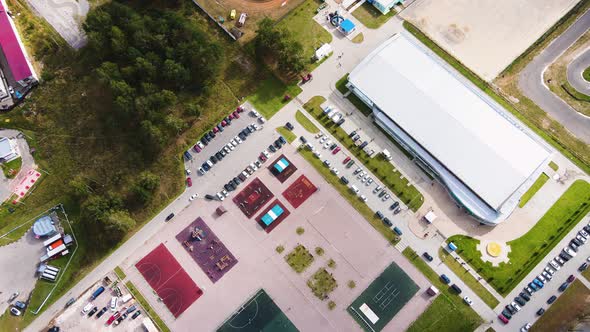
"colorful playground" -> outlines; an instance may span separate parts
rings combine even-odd
[[[259,178],[255,178],[255,179],[236,195],[232,200],[249,219],[269,201],[275,196],[264,184]]]
[[[298,179],[293,182],[282,194],[293,207],[297,208],[307,200],[311,195],[317,191],[317,188],[305,175],[301,175]]]

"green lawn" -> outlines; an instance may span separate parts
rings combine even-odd
[[[313,255],[302,245],[298,245],[284,258],[290,266],[298,273],[303,272],[306,268],[310,266],[314,260]]]
[[[124,280],[126,277],[126,275],[122,269],[118,266],[116,267],[115,267],[114,271],[117,276],[120,280]]]
[[[128,281],[125,285],[134,297],[136,301],[140,303],[144,310],[144,314],[150,317],[156,326],[163,332],[171,332],[164,322],[139,291],[137,289],[132,282]]]
[[[309,100],[303,107],[334,136],[345,147],[351,152],[375,175],[403,202],[411,208],[414,212],[423,204],[423,195],[412,185],[408,185],[408,178],[401,178],[401,173],[388,161],[380,154],[376,157],[370,158],[363,150],[358,148],[342,128],[334,125],[332,121],[324,116],[319,106],[326,100],[322,97],[316,96]]]
[[[261,114],[268,119],[269,119],[283,107],[289,102],[284,100],[284,96],[288,95],[292,98],[296,97],[303,90],[296,84],[286,85],[274,75],[271,75],[270,77],[261,82],[257,90],[252,95],[247,98]]]
[[[549,126],[545,122],[545,113],[541,109],[541,113],[527,112],[523,114],[521,110],[527,107],[522,104],[528,102],[524,99],[519,97],[520,102],[517,110],[510,101],[499,94],[495,89],[439,46],[437,44],[408,21],[403,21],[404,28],[460,73],[466,78],[506,109],[574,163],[587,173],[590,173],[590,146],[573,137],[564,127],[557,123],[553,123]],[[516,62],[516,61],[505,70],[506,73]],[[550,122],[553,120],[549,119],[546,121]],[[533,108],[538,106],[533,104]],[[541,129],[547,127],[547,130]]]
[[[22,166],[22,158],[19,157],[6,163],[4,163],[0,164],[1,167],[5,176],[5,177],[10,179],[15,177],[18,173],[20,170]]]
[[[577,90],[567,81],[565,81],[561,86],[563,90],[573,98],[579,101],[586,102],[590,102],[590,96],[587,95],[582,93]]]
[[[549,167],[555,171],[556,171],[560,168],[559,167],[555,162],[551,161],[549,164]]]
[[[590,315],[590,306],[587,305],[590,298],[590,290],[583,284],[580,281],[576,280],[567,288],[563,294],[559,295],[557,301],[553,303],[532,327],[531,332],[544,331],[550,332],[557,331],[574,331],[572,325],[576,320]]]
[[[372,114],[372,110],[361,100],[357,96],[352,93],[350,93],[346,98],[363,114],[366,116],[370,116]],[[342,78],[337,81],[335,85],[338,91],[342,93],[343,95],[349,92],[348,88],[346,86],[347,81],[348,77],[348,74],[345,74]]]
[[[434,331],[438,332],[473,331],[483,322],[482,318],[469,306],[465,304],[460,296],[450,289],[449,285],[442,283],[438,274],[411,248],[407,247],[402,253],[416,268],[422,272],[427,279],[436,287],[440,290],[440,293],[428,308],[412,324],[407,331],[412,332]]]
[[[371,4],[366,2],[358,8],[352,13],[354,17],[360,21],[365,26],[370,29],[377,29],[380,27],[390,19],[398,13],[393,8],[388,14],[384,15]]]
[[[288,143],[292,143],[297,137],[293,132],[282,126],[276,128],[276,131],[280,134],[286,139]]]
[[[475,248],[479,241],[470,237],[459,235],[449,237],[448,242],[454,242],[458,247],[457,253],[461,256],[502,295],[508,294],[546,255],[590,210],[590,184],[582,180],[576,180],[559,199],[529,231],[521,237],[507,243],[511,248],[509,255],[510,263],[502,263],[497,267],[493,267],[490,263],[481,261],[481,253]]]
[[[377,218],[374,211],[369,208],[366,204],[359,199],[357,195],[350,190],[347,185],[346,185],[341,182],[339,177],[332,174],[328,168],[324,166],[321,160],[313,156],[312,152],[307,149],[300,149],[299,151],[300,155],[306,159],[323,177],[330,184],[339,192],[341,196],[345,198],[353,208],[354,208],[380,233],[392,244],[396,244],[400,239],[390,228]]]
[[[492,309],[496,307],[499,303],[498,299],[487,290],[482,284],[477,281],[475,277],[471,274],[458,262],[451,256],[447,254],[446,250],[440,247],[439,252],[439,256],[442,261],[472,290]]]
[[[522,196],[518,206],[521,208],[525,206],[528,202],[541,188],[549,179],[549,176],[544,173],[543,172],[524,195]]]
[[[590,67],[587,68],[583,71],[582,75],[584,79],[585,80],[589,82],[590,82]]]
[[[364,40],[364,35],[362,33],[358,33],[352,40],[353,43],[359,44],[363,42]]]
[[[295,117],[297,121],[304,129],[310,133],[314,134],[319,133],[319,129],[315,124],[311,122],[312,121],[299,110],[296,113]]]
[[[309,286],[315,296],[321,300],[326,299],[332,291],[338,287],[338,283],[331,273],[330,273],[324,268],[320,268],[313,274],[307,282],[308,288]]]
[[[310,60],[309,64],[305,70],[311,71],[321,63],[318,62],[312,62],[312,58],[315,54],[315,50],[324,44],[332,42],[332,36],[329,32],[316,22],[313,18],[316,14],[316,10],[321,3],[316,0],[307,0],[294,9],[278,23],[278,26],[291,32],[295,40],[299,42],[303,48],[303,54],[305,58]]]

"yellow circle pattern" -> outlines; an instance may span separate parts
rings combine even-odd
[[[496,242],[492,242],[487,245],[486,250],[489,255],[493,257],[497,257],[501,254],[502,250],[502,249],[501,245]]]

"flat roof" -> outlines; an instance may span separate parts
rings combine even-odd
[[[372,101],[374,105],[402,129],[492,208],[497,209],[551,156],[549,152],[508,118],[502,108],[482,95],[483,93],[470,83],[461,78],[437,57],[424,48],[418,41],[404,34],[398,34],[381,45],[362,61],[350,74],[348,80],[359,91]]]
[[[32,72],[26,59],[23,50],[22,50],[17,38],[16,32],[13,28],[6,10],[2,2],[0,0],[0,32],[0,46],[6,58],[14,79],[18,81],[32,76]]]

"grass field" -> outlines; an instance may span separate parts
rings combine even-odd
[[[549,176],[544,173],[542,173],[529,189],[528,191],[524,193],[518,205],[521,208],[525,206],[528,202],[542,187],[549,179]]]
[[[476,295],[482,299],[489,307],[493,309],[499,304],[499,300],[490,293],[482,284],[478,282],[476,278],[471,274],[458,262],[451,256],[441,247],[439,250],[439,256],[442,261],[472,290],[476,293]]]
[[[576,180],[558,200],[528,232],[518,239],[508,242],[511,250],[508,256],[510,260],[508,264],[502,263],[497,267],[493,267],[490,263],[481,261],[481,253],[475,248],[479,241],[470,237],[459,235],[449,237],[448,242],[454,242],[458,247],[457,253],[483,277],[501,294],[507,294],[527,275],[532,268],[538,264],[555,245],[590,211],[590,184],[582,180]]]
[[[286,139],[289,144],[293,142],[297,137],[293,132],[282,126],[276,128],[276,131]]]
[[[332,174],[328,168],[324,166],[321,160],[313,156],[312,152],[306,149],[299,150],[300,155],[304,158],[321,174],[323,178],[337,190],[348,202],[358,212],[380,233],[392,244],[396,244],[400,239],[390,228],[377,218],[374,211],[369,208],[364,202],[360,201],[357,195],[350,191],[350,189],[340,181],[339,177]]]
[[[549,167],[555,171],[556,171],[560,168],[559,167],[555,162],[551,161],[549,164]]]
[[[302,245],[297,245],[285,258],[286,262],[291,266],[292,269],[298,273],[300,273],[304,271],[313,263],[314,259],[313,255]]]
[[[394,262],[393,262],[358,296],[348,308],[347,311],[366,332],[381,331],[391,320],[420,289],[409,276]],[[367,305],[380,319],[374,324],[366,320],[360,308],[363,304]]]
[[[304,2],[288,14],[278,22],[278,27],[284,28],[292,33],[295,40],[301,43],[303,55],[306,59],[309,59],[309,63],[306,67],[306,71],[311,71],[317,67],[320,62],[315,62],[311,60],[315,54],[315,50],[324,44],[332,42],[332,34],[330,33],[315,21],[313,18],[316,14],[316,9],[321,5],[320,1],[314,0],[305,0]]]
[[[582,75],[584,79],[585,80],[589,82],[590,82],[590,67],[587,68],[583,71]]]
[[[114,271],[117,276],[120,280],[122,280],[126,279],[126,275],[122,269],[118,266],[116,267],[115,267]]]
[[[390,19],[398,13],[393,9],[389,13],[384,15],[371,4],[370,5],[367,1],[351,14],[369,29],[377,29],[380,27]]]
[[[366,116],[370,116],[372,114],[372,110],[361,100],[357,96],[351,93],[346,97],[356,108],[356,109]],[[348,88],[346,86],[347,81],[348,77],[348,73],[341,78],[337,81],[335,85],[338,91],[344,95],[349,92]]]
[[[368,157],[364,151],[356,146],[352,140],[343,129],[337,126],[329,119],[324,116],[319,106],[325,99],[322,97],[314,97],[304,105],[305,110],[315,118],[319,122],[345,147],[351,152],[388,187],[392,192],[396,196],[412,210],[415,211],[423,204],[423,195],[412,185],[408,185],[408,178],[402,178],[402,174],[388,161],[380,154],[373,158]]]
[[[587,173],[590,173],[590,145],[585,144],[573,136],[561,125],[547,116],[545,112],[521,94],[516,86],[517,79],[517,72],[510,74],[510,72],[522,66],[513,64],[499,76],[495,83],[502,87],[502,93],[515,97],[520,101],[517,105],[512,103],[495,89],[435,43],[417,28],[407,21],[403,21],[403,25],[407,30],[445,61],[506,109],[574,163]],[[585,3],[590,6],[590,1]],[[523,58],[528,59],[528,55]]]
[[[309,286],[315,296],[321,300],[324,300],[328,298],[330,293],[338,287],[338,283],[331,273],[330,273],[324,268],[320,268],[313,274],[307,282],[308,288]]]
[[[268,119],[269,119],[289,102],[284,100],[285,95],[288,95],[292,98],[296,97],[302,91],[300,87],[295,84],[290,85],[286,85],[275,76],[272,76],[261,82],[259,86],[252,95],[247,98],[262,115]]]
[[[576,279],[558,298],[535,323],[531,329],[532,332],[543,331],[551,332],[556,331],[569,331],[574,327],[572,326],[579,318],[590,316],[590,306],[587,305],[590,300],[590,290],[583,284]]]
[[[314,134],[319,133],[319,129],[315,124],[310,121],[308,117],[299,110],[296,113],[295,117],[297,121],[304,129],[310,133]]]
[[[132,282],[128,281],[124,284],[128,289],[135,299],[143,308],[145,312],[144,313],[148,315],[159,329],[160,331],[165,332],[169,332],[171,331],[164,322],[147,301],[143,296],[137,289]]]
[[[2,169],[5,177],[10,179],[15,177],[18,173],[20,170],[22,166],[22,159],[23,158],[19,157],[15,159],[5,163],[0,164],[0,166]]]
[[[481,317],[470,307],[463,302],[462,298],[450,289],[449,285],[442,283],[438,274],[414,251],[409,247],[403,250],[403,255],[419,270],[429,279],[432,284],[440,290],[440,293],[428,308],[412,324],[407,331],[412,332],[434,331],[438,332],[473,331],[483,322]]]

